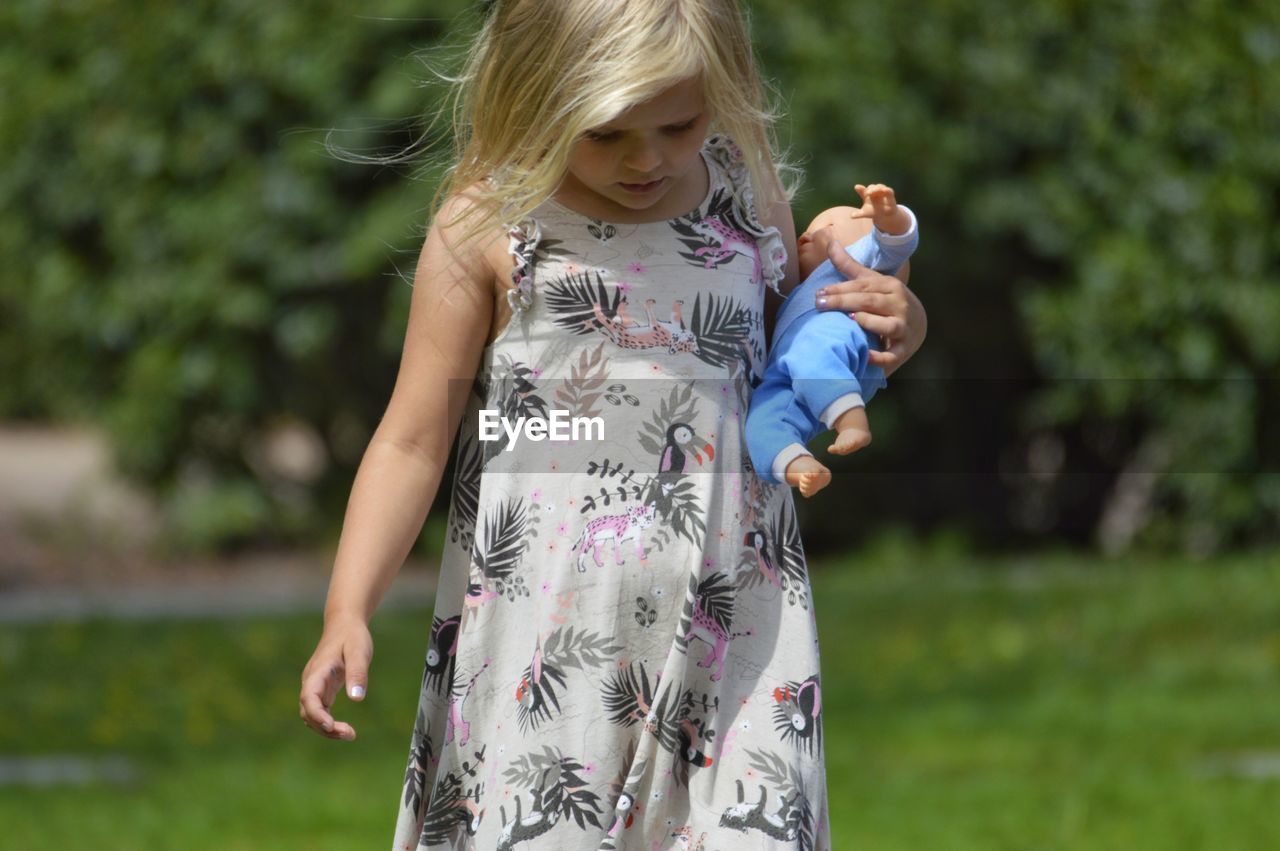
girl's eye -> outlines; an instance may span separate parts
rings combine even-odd
[[[616,140],[620,134],[616,131],[586,131],[583,135],[585,139],[595,142],[607,142]],[[664,131],[671,134],[676,135],[684,133],[692,129],[697,123],[697,117],[683,124],[665,127]]]

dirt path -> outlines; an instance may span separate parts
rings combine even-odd
[[[255,553],[232,559],[206,559],[178,565],[153,563],[137,555],[157,527],[156,512],[145,496],[112,475],[105,442],[90,430],[29,428],[0,425],[0,623],[8,624],[92,618],[237,617],[288,612],[322,613],[332,564],[332,553]],[[435,588],[435,565],[415,560],[402,568],[380,608],[425,605]]]

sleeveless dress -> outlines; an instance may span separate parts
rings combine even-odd
[[[446,542],[392,849],[635,849],[830,849],[816,622],[791,488],[764,483],[751,466],[743,435],[747,406],[765,364],[764,286],[778,289],[787,258],[779,231],[760,225],[742,153],[726,136],[710,136],[701,149],[711,186],[698,209],[662,223],[614,224],[586,217],[550,199],[508,231],[514,260],[511,321],[485,350],[459,429]],[[509,425],[545,421],[543,434],[493,424],[500,416]]]

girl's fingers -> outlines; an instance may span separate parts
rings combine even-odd
[[[853,259],[837,241],[833,240],[828,248],[828,256],[835,268],[849,280],[854,280],[877,274]]]
[[[847,313],[858,312],[865,312],[882,316],[892,316],[905,314],[905,310],[899,311],[895,308],[896,303],[891,296],[883,293],[865,292],[851,292],[840,294],[828,294],[825,309],[837,309]]]
[[[852,316],[865,330],[877,334],[883,340],[895,341],[902,338],[905,328],[905,323],[897,317],[880,315],[866,312],[854,312]],[[892,344],[885,348],[891,348]]]
[[[318,726],[326,733],[332,731],[335,721],[324,705],[319,694],[313,690],[305,689],[300,699],[300,714],[304,721],[313,726]]]
[[[878,366],[887,373],[901,364],[901,355],[897,349],[901,348],[895,345],[884,351],[874,350],[869,351],[868,356],[868,361],[873,365]]]
[[[337,665],[330,665],[327,669],[319,668],[305,677],[300,698],[300,714],[305,723],[330,738],[351,740],[355,738],[355,732],[351,725],[334,719],[328,709],[342,684],[342,672]]]

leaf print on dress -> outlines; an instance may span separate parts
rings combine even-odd
[[[587,784],[577,773],[583,769],[579,760],[565,756],[556,748],[544,746],[541,753],[530,752],[512,761],[511,767],[504,771],[504,777],[509,783],[529,789],[529,810],[522,813],[523,794],[516,797],[514,817],[508,822],[504,805],[500,809],[502,828],[496,847],[501,851],[509,851],[518,843],[531,840],[549,831],[563,818],[574,822],[584,831],[588,823],[597,828],[602,828],[598,815],[602,811],[599,804],[599,796],[588,789]]]
[[[696,699],[692,688],[679,692],[669,688],[661,688],[661,671],[657,672],[651,683],[643,661],[634,662],[607,678],[602,689],[602,700],[610,721],[624,728],[643,722],[645,732],[653,735],[663,749],[678,756],[673,774],[674,781],[681,785],[688,785],[690,768],[710,767],[714,761],[708,754],[710,740],[715,738],[715,731],[708,726],[707,717],[713,717],[719,706],[719,699],[706,694]],[[692,714],[700,708],[702,715]]]
[[[731,297],[706,294],[699,294],[695,299],[690,314],[690,331],[696,340],[698,348],[695,352],[700,359],[711,366],[724,367],[736,363],[742,363],[747,372],[754,368],[750,354],[751,350],[750,331],[754,324],[761,321],[759,314]]]
[[[622,652],[625,647],[611,643],[611,639],[584,630],[575,633],[575,627],[569,626],[551,632],[545,642],[539,641],[531,663],[525,670],[516,692],[518,722],[522,733],[531,728],[536,730],[539,723],[553,719],[552,706],[557,714],[562,711],[556,692],[556,686],[563,688],[567,682],[564,670],[570,668],[585,672],[587,666],[599,668],[610,663],[612,656]]]
[[[522,499],[510,499],[499,504],[485,518],[482,532],[473,545],[471,552],[470,580],[466,593],[463,617],[491,600],[506,596],[508,600],[514,600],[517,594],[527,597],[529,593],[522,576],[516,574],[515,570],[528,546],[526,531],[528,520],[526,507]]]
[[[515,361],[503,354],[498,360],[500,366],[495,369],[485,393],[486,409],[497,410],[500,417],[511,423],[515,423],[522,418],[538,417],[544,419],[548,417],[547,402],[537,393],[538,387],[529,379],[538,377],[538,372],[523,363]],[[494,440],[484,440],[484,464],[505,450],[509,439],[504,428],[499,430]]]
[[[481,474],[483,469],[484,453],[476,433],[469,428],[462,428],[458,441],[457,463],[448,519],[450,542],[458,544],[465,549],[470,548],[478,513]]]
[[[743,540],[744,548],[735,577],[738,587],[743,590],[769,584],[776,586],[785,594],[789,606],[798,604],[807,610],[809,605],[807,573],[797,519],[789,502],[783,504],[773,521],[746,533]]]
[[[484,747],[474,753],[476,762],[464,761],[461,772],[450,772],[442,778],[438,794],[434,795],[424,820],[421,842],[427,846],[447,844],[459,849],[473,846],[472,838],[478,830],[483,817],[483,809],[476,803],[483,794],[483,784],[479,782],[468,786],[463,777],[474,778],[484,761]]]
[[[426,721],[424,713],[419,709],[403,785],[403,806],[421,815],[426,799],[428,777],[434,774],[433,770],[438,760],[434,753],[429,721]]]
[[[604,393],[603,389],[609,377],[610,360],[603,356],[604,344],[602,343],[594,349],[581,353],[577,362],[571,366],[570,377],[562,380],[562,385],[555,392],[557,407],[568,412],[568,417],[595,417],[601,413],[601,409],[594,406]]]
[[[479,771],[485,761],[485,746],[472,753],[474,761],[464,759],[460,768],[449,771],[439,778],[427,805],[420,831],[419,844],[429,846],[447,845],[457,850],[472,845],[471,840],[479,828],[484,812],[479,803],[484,793],[484,783],[479,778]]]

